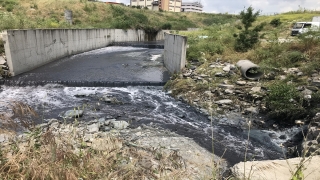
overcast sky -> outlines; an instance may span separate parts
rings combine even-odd
[[[300,8],[305,8],[309,10],[320,10],[320,0],[201,0],[201,1],[204,6],[204,11],[210,13],[210,12],[215,13],[224,13],[237,14],[246,7],[252,6],[256,10],[260,10],[263,12],[260,14],[270,14],[277,13],[286,12],[294,10],[298,10]],[[123,3],[127,5],[130,4],[130,0],[104,0],[102,1],[117,2]],[[184,2],[189,2],[200,1],[200,0],[181,0]]]

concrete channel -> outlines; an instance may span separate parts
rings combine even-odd
[[[54,84],[60,84],[68,86],[93,86],[114,87],[137,86],[163,86],[169,79],[171,74],[181,71],[185,67],[187,37],[171,34],[161,31],[151,37],[150,35],[142,30],[97,29],[84,29],[76,30],[60,29],[52,30],[46,29],[44,30],[8,30],[3,33],[8,67],[13,77],[0,80],[0,85],[20,86]]]

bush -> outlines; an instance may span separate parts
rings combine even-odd
[[[6,9],[8,12],[12,12],[14,8],[14,5],[10,4],[6,6]]]
[[[236,51],[241,52],[245,52],[253,48],[255,44],[259,41],[259,32],[263,29],[264,25],[265,24],[261,24],[253,28],[251,28],[253,23],[254,23],[259,15],[260,12],[258,11],[254,13],[253,12],[254,9],[252,7],[248,7],[245,13],[244,9],[240,14],[241,21],[243,25],[244,29],[239,34],[234,36],[235,38],[236,36],[236,42],[234,48]]]
[[[194,42],[196,43],[189,43],[189,47],[187,51],[187,59],[190,60],[200,60],[201,56],[201,52],[208,54],[212,56],[216,54],[221,54],[224,52],[224,48],[221,44],[216,42],[209,38],[208,39],[204,39],[196,41]]]
[[[302,105],[302,99],[300,93],[296,90],[294,85],[290,85],[284,82],[279,82],[272,84],[269,88],[270,92],[267,98],[267,107],[269,110],[268,115],[272,118],[283,121],[278,123],[294,123],[294,119],[295,120],[305,117],[307,115],[307,111],[305,109]]]
[[[162,25],[161,29],[167,30],[171,30],[172,26],[172,24],[168,23],[166,23]]]
[[[281,25],[282,23],[280,20],[280,18],[276,18],[272,20],[271,19],[270,25],[274,26],[272,27],[277,27]]]
[[[0,55],[4,53],[5,53],[4,44],[3,40],[1,38],[0,41]]]
[[[302,53],[299,51],[291,51],[293,52],[289,52],[287,56],[289,61],[289,62],[294,63],[301,61],[299,60],[304,60],[303,53]]]

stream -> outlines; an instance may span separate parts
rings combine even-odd
[[[9,105],[13,102],[22,102],[29,105],[39,114],[39,118],[35,119],[37,124],[55,118],[64,121],[61,116],[66,110],[79,109],[84,110],[84,115],[78,120],[87,121],[98,119],[102,117],[109,119],[113,118],[130,122],[132,128],[145,124],[157,126],[170,130],[184,136],[192,138],[201,146],[212,152],[212,131],[213,129],[214,149],[214,154],[221,156],[231,165],[244,160],[245,151],[247,154],[247,160],[256,160],[279,159],[283,157],[283,152],[279,145],[300,131],[296,128],[292,128],[281,131],[282,132],[251,129],[249,135],[249,141],[247,141],[248,135],[248,130],[244,130],[240,128],[236,124],[224,123],[227,121],[234,121],[243,120],[240,114],[221,115],[214,120],[211,128],[211,123],[208,117],[189,105],[173,98],[161,89],[164,87],[123,87],[119,88],[103,87],[67,87],[55,84],[47,84],[49,85],[35,87],[29,86],[25,87],[9,86],[3,86],[0,93],[1,104],[0,113],[10,113]],[[106,98],[116,99],[116,103],[106,102]],[[285,133],[288,138],[284,139],[278,138]]]

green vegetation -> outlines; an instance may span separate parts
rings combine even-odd
[[[4,47],[4,43],[2,39],[0,39],[0,55],[4,53],[5,52]]]
[[[296,89],[294,85],[285,83],[287,82],[281,82],[281,81],[273,84],[269,86],[270,91],[269,95],[267,99],[267,105],[269,109],[269,116],[273,118],[281,120],[286,119],[288,123],[289,122],[293,123],[296,119],[302,118],[306,116],[306,110],[303,106],[303,99]]]
[[[214,14],[179,13],[167,12],[159,12],[151,11],[140,7],[133,8],[120,5],[112,5],[101,2],[92,2],[85,0],[19,0],[0,0],[0,6],[5,8],[0,8],[0,30],[9,29],[38,28],[119,28],[126,29],[130,28],[137,29],[152,29],[156,30],[163,29],[185,30],[189,28],[203,27],[207,25],[217,24],[227,22],[232,22],[234,15]],[[71,10],[73,13],[73,26],[66,23],[64,19],[64,13],[65,9]]]
[[[241,21],[243,25],[244,26],[238,26],[241,31],[239,34],[235,34],[236,40],[235,46],[234,47],[236,51],[241,52],[245,52],[253,48],[256,43],[258,43],[259,39],[259,32],[263,29],[264,25],[263,23],[262,23],[258,25],[253,28],[251,28],[253,23],[254,23],[259,15],[260,12],[258,11],[254,13],[253,12],[254,8],[250,7],[245,11],[241,11],[240,16]],[[244,28],[244,30],[241,29]]]
[[[241,59],[248,59],[259,65],[265,75],[274,74],[276,78],[272,80],[265,78],[260,79],[260,83],[267,88],[269,92],[264,100],[267,107],[266,113],[271,117],[279,120],[279,123],[293,123],[295,119],[302,119],[308,117],[312,117],[317,110],[319,103],[315,103],[318,98],[317,91],[313,92],[310,100],[304,99],[302,92],[295,89],[300,86],[310,86],[310,76],[315,72],[319,72],[320,68],[320,31],[314,31],[306,33],[296,37],[290,37],[292,24],[297,21],[310,21],[312,17],[320,13],[317,11],[300,11],[274,15],[275,16],[258,16],[259,12],[254,13],[252,8],[250,7],[239,17],[240,21],[235,17],[232,22],[228,21],[208,26],[199,31],[193,32],[179,32],[179,34],[187,36],[189,47],[187,51],[187,57],[188,61],[187,66],[189,68],[196,63],[196,68],[194,71],[198,74],[206,74],[213,80],[209,82],[198,81],[191,79],[185,82],[178,74],[176,79],[168,83],[167,88],[172,89],[174,95],[178,95],[185,94],[184,87],[193,92],[192,96],[188,94],[186,98],[190,98],[189,102],[192,102],[192,97],[202,94],[210,89],[207,87],[214,87],[222,81],[228,79],[231,83],[240,78],[239,74],[225,77],[216,77],[215,74],[221,72],[221,69],[213,68],[208,67],[218,61],[232,63],[234,64]],[[284,68],[297,68],[303,72],[303,75],[288,74],[284,73]],[[280,80],[279,76],[285,76],[285,80]],[[238,34],[237,38],[232,37],[234,34]],[[236,96],[233,101],[238,101]],[[207,107],[206,102],[202,106]],[[244,38],[239,37],[242,34]],[[249,35],[253,32],[253,36]],[[260,31],[259,35],[256,33]]]

